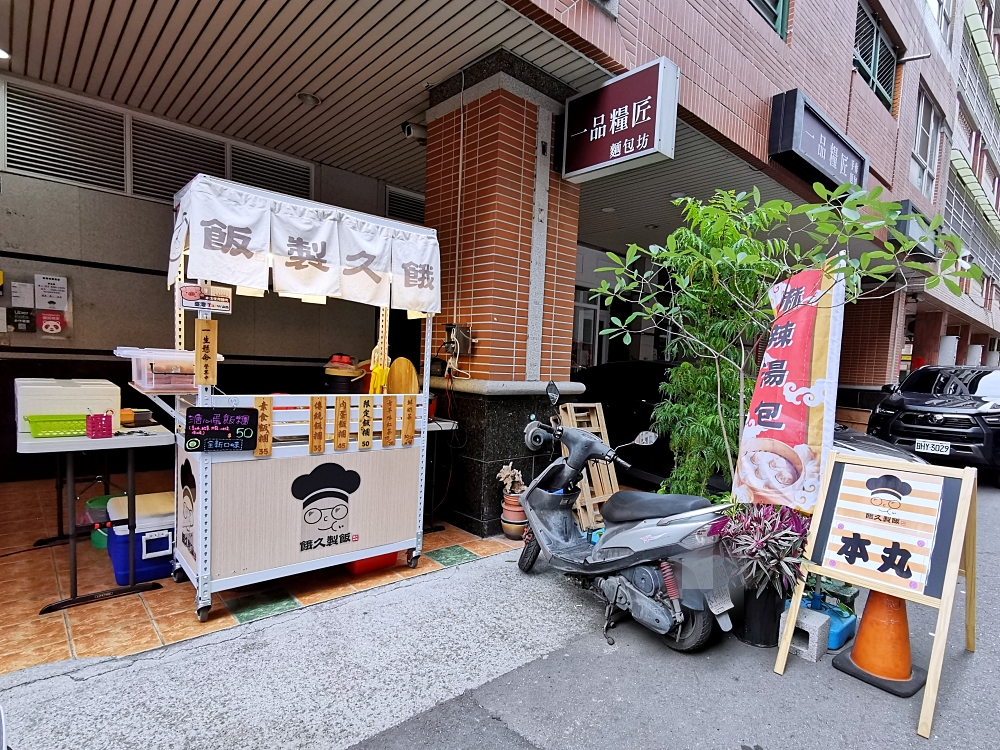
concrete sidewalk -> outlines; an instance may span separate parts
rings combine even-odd
[[[603,610],[598,601],[540,563],[536,575],[518,572],[514,553],[497,555],[381,589],[329,602],[132,657],[47,665],[0,677],[0,699],[7,710],[13,750],[200,748],[344,748],[360,742],[363,750],[479,748],[509,750],[600,747],[735,750],[756,745],[768,750],[791,748],[995,748],[1000,742],[1000,716],[996,710],[1000,673],[999,543],[993,531],[1000,522],[1000,491],[984,488],[979,493],[979,640],[975,655],[963,651],[964,598],[960,592],[954,613],[931,743],[915,735],[921,696],[900,700],[834,670],[827,656],[817,665],[792,657],[783,678],[772,673],[775,651],[754,649],[726,636],[699,655],[676,654],[645,629],[627,621],[615,630],[616,646],[607,646],[600,633]],[[911,604],[909,611],[915,663],[927,664],[935,612]]]

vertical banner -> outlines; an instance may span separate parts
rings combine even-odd
[[[217,384],[217,330],[218,324],[216,320],[206,319],[195,319],[195,347],[196,355],[195,384],[201,386],[213,386]]]
[[[382,400],[382,446],[394,446],[396,442],[396,396],[385,395]]]
[[[360,397],[359,404],[358,433],[358,446],[359,450],[369,450],[372,446],[373,440],[374,398],[370,395],[365,395]]]
[[[272,429],[272,398],[268,396],[264,397],[255,397],[254,401],[258,414],[258,431],[256,447],[254,451],[254,457],[270,457],[272,453],[273,430]]]
[[[408,395],[404,397],[403,413],[402,436],[401,444],[405,446],[413,445],[415,436],[416,410],[416,396]]]
[[[326,397],[312,396],[310,400],[309,433],[309,450],[310,454],[321,454],[325,452],[326,432]]]
[[[818,270],[802,272],[774,286],[769,293],[775,316],[741,439],[733,490],[736,501],[787,505],[811,514],[818,495],[823,461],[832,447],[843,320],[844,284],[842,279]]]
[[[349,396],[337,396],[335,402],[335,426],[334,449],[337,451],[345,451],[349,449],[350,427],[350,420],[351,400]]]

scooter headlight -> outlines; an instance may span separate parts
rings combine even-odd
[[[715,519],[703,525],[680,540],[679,544],[685,548],[691,550],[715,544],[719,538],[718,534],[711,534],[712,527],[715,523]]]

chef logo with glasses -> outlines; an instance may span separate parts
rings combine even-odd
[[[912,490],[911,485],[894,475],[886,474],[866,481],[866,486],[870,493],[870,501],[873,506],[881,509],[881,515],[900,525],[905,525],[896,512],[900,508],[903,498],[910,494]]]
[[[359,541],[358,535],[350,533],[349,496],[360,487],[361,479],[357,472],[345,469],[337,463],[324,463],[312,471],[295,479],[291,486],[292,495],[302,503],[300,552],[329,547],[337,547]]]

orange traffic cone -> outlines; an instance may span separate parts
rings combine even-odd
[[[849,652],[844,651],[834,657],[833,664],[835,668],[900,697],[910,697],[922,687],[926,679],[926,671],[912,666],[906,605],[904,599],[870,590],[853,649]]]

